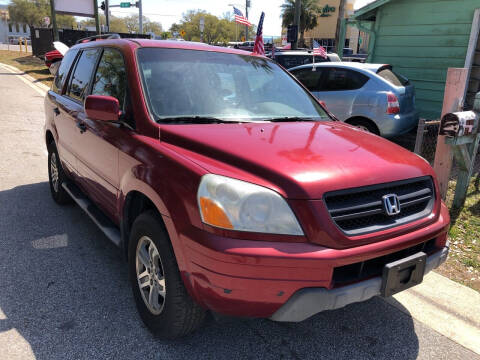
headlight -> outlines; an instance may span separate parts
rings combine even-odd
[[[204,223],[221,228],[242,231],[293,235],[303,235],[303,232],[294,214],[284,199],[277,193],[267,188],[242,181],[218,175],[208,174],[202,177],[198,191],[197,198],[202,219]]]

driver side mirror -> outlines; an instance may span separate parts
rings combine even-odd
[[[119,120],[120,108],[118,99],[110,96],[96,95],[90,95],[86,98],[84,106],[85,112],[88,118],[95,120],[109,122],[115,122]]]

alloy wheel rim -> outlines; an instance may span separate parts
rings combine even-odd
[[[50,170],[52,185],[55,192],[58,192],[59,178],[58,174],[58,170],[56,158],[56,154],[54,153],[51,154],[50,163]]]
[[[148,309],[152,314],[157,315],[161,313],[164,307],[166,296],[166,287],[163,267],[159,253],[157,248],[153,241],[147,236],[143,236],[138,243],[136,251],[136,269],[137,283],[143,300]]]

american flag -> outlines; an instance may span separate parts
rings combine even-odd
[[[234,11],[235,18],[235,22],[238,23],[249,26],[251,26],[251,24],[246,17],[244,17],[243,13],[238,9],[235,7],[233,7]]]
[[[262,12],[258,26],[257,31],[254,47],[253,52],[254,54],[261,55],[265,56],[264,44],[263,39],[263,25],[265,13],[263,12]]]
[[[324,58],[327,58],[327,51],[315,40],[313,40],[313,56],[320,56]]]

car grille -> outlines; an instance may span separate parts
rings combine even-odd
[[[429,215],[432,211],[435,199],[433,182],[431,177],[423,177],[396,182],[343,190],[328,193],[324,194],[324,200],[330,215],[338,227],[349,236],[354,236],[386,229],[420,219]],[[390,194],[397,195],[400,205],[400,213],[396,215],[387,215],[383,202],[382,197]]]
[[[435,244],[436,239],[433,239],[419,244],[393,253],[361,262],[334,268],[333,277],[332,276],[333,286],[336,287],[343,286],[355,282],[382,275],[383,268],[387,264],[407,257],[422,251],[429,255],[438,250]]]

